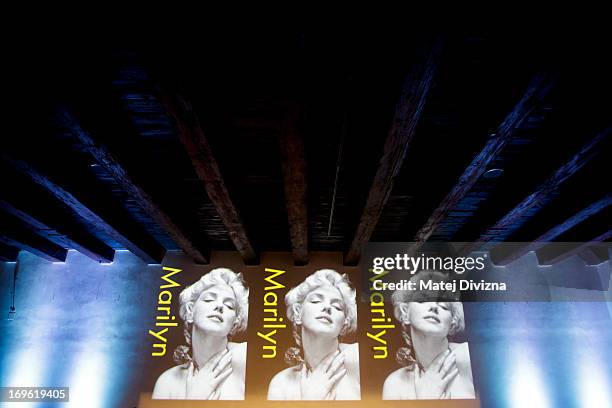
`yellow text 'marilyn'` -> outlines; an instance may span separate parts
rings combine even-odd
[[[158,300],[157,313],[155,325],[157,331],[149,330],[149,335],[153,336],[158,342],[153,344],[152,356],[157,357],[161,357],[166,354],[167,338],[163,335],[168,332],[169,328],[178,326],[175,315],[171,315],[171,311],[172,293],[169,289],[182,286],[170,278],[174,275],[182,271],[183,270],[167,267],[163,267],[163,270],[169,272],[160,278],[167,283],[160,285],[160,291],[158,295]],[[162,327],[162,329],[157,328]]]
[[[278,329],[285,329],[287,324],[283,323],[283,318],[278,316],[278,296],[276,291],[286,287],[274,279],[283,275],[286,271],[268,268],[264,268],[267,275],[264,279],[268,284],[264,289],[263,308],[264,314],[262,328],[265,329],[256,334],[266,342],[262,346],[262,358],[267,359],[275,358],[277,354],[277,341],[275,337]]]

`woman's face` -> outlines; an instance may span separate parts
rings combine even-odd
[[[306,297],[302,304],[301,313],[301,319],[303,328],[318,334],[333,337],[338,337],[344,324],[346,315],[346,306],[338,289],[331,286],[322,286],[310,292]]]
[[[227,285],[223,284],[219,284],[208,288],[203,291],[193,305],[193,322],[195,327],[204,332],[219,336],[227,336],[231,330],[235,323],[237,315],[237,302],[233,290]]]
[[[451,328],[452,318],[452,314],[449,302],[409,302],[408,316],[410,324],[413,329],[428,335],[440,337],[447,337]]]

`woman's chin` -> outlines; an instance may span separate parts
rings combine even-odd
[[[197,330],[207,336],[223,337],[227,337],[229,333],[229,332],[226,328],[215,325],[207,324],[203,324],[205,325],[200,325],[196,326]]]
[[[320,337],[333,338],[337,338],[339,335],[339,330],[335,327],[324,326],[320,325],[316,325],[316,327],[306,328],[307,330],[315,336]]]
[[[416,332],[428,337],[446,338],[448,336],[448,332],[446,330],[438,329],[434,327],[425,327],[419,328],[413,327]]]

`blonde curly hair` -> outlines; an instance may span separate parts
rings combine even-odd
[[[206,289],[218,285],[228,285],[232,290],[236,299],[237,308],[236,313],[237,319],[229,333],[229,336],[245,331],[248,323],[248,302],[249,290],[243,278],[241,273],[237,273],[227,268],[216,268],[205,274],[197,281],[183,290],[179,296],[179,301],[180,307],[179,314],[184,323],[184,334],[187,345],[181,345],[177,347],[174,353],[174,361],[179,364],[192,361],[191,340],[191,336],[193,325],[188,319],[188,305],[193,304]]]
[[[402,324],[402,335],[407,347],[402,347],[397,351],[396,358],[398,363],[411,369],[418,365],[412,341],[408,316],[410,308],[410,303],[418,301],[448,301],[452,319],[449,331],[448,336],[452,336],[465,330],[465,322],[463,306],[461,302],[455,301],[449,301],[448,296],[442,296],[434,291],[431,293],[423,293],[422,291],[398,290],[392,294],[392,302],[394,309],[394,316]],[[442,272],[436,271],[422,271],[411,278],[410,281],[417,282],[427,279],[437,282],[444,282],[448,280],[448,275]]]
[[[309,293],[318,288],[324,286],[331,286],[337,289],[341,295],[345,306],[345,313],[346,321],[340,332],[341,337],[348,335],[356,331],[357,323],[356,292],[345,274],[341,274],[334,270],[330,269],[321,269],[308,276],[304,281],[297,286],[291,289],[285,296],[285,303],[287,307],[287,317],[291,321],[293,328],[293,336],[297,346],[289,348],[285,354],[285,361],[291,365],[304,363],[301,351],[302,344],[301,337],[301,324],[298,325],[295,305],[303,303]]]

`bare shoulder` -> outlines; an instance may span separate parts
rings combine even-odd
[[[459,376],[458,381],[454,381],[458,384],[452,392],[453,398],[475,398],[475,393],[468,345],[467,341],[463,343],[450,343],[449,347],[455,352],[457,368],[459,369]]]
[[[405,366],[394,371],[388,375],[385,381],[385,384],[396,385],[398,385],[402,383],[406,380],[407,376],[410,372]]]
[[[173,391],[180,388],[183,383],[185,374],[186,372],[187,364],[181,364],[173,367],[163,372],[158,378],[155,384],[153,392],[153,399],[161,399],[170,398]]]
[[[232,360],[234,360],[247,363],[246,362],[247,350],[247,342],[238,343],[232,342],[228,342],[228,348],[230,352],[231,350],[232,356]]]
[[[232,360],[231,362],[234,373],[236,375],[244,382],[246,371],[247,344],[248,343],[244,342],[240,343],[228,342],[228,348],[232,355]]]
[[[358,343],[340,343],[339,346],[340,351],[344,354],[344,365],[347,370],[347,376],[358,383],[359,383],[360,379],[359,360],[359,352]]]
[[[184,376],[187,368],[187,364],[182,364],[170,368],[163,372],[158,379],[156,383],[164,384],[170,382],[176,381],[180,381]]]
[[[464,342],[462,343],[449,343],[449,347],[455,354],[457,363],[460,368],[471,368],[470,360],[468,342]]]
[[[279,372],[274,376],[270,382],[268,390],[268,399],[270,400],[287,399],[285,392],[287,389],[291,389],[292,384],[293,384],[297,381],[299,372],[299,366],[294,366],[285,369]]]
[[[358,343],[340,343],[339,346],[340,351],[344,354],[345,358],[345,362],[350,363],[354,363],[358,364],[359,360],[359,350]]]
[[[396,370],[389,374],[385,380],[383,387],[383,399],[403,399],[401,394],[401,390],[405,389],[405,386],[411,373],[405,366],[401,368]]]
[[[234,356],[239,355],[246,355],[247,349],[247,342],[235,343],[237,342],[228,342],[228,349],[232,352]]]
[[[292,381],[296,379],[299,373],[299,366],[294,366],[285,369],[277,373],[272,379],[269,386],[275,385],[276,386],[285,386]]]

